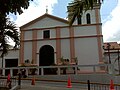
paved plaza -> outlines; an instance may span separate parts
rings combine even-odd
[[[31,85],[31,81],[29,80],[25,81],[27,80],[23,81],[22,81],[21,85],[21,89],[19,90],[87,90],[87,87],[83,86],[79,86],[81,85],[77,83],[71,83],[72,88],[67,88],[68,84],[67,82],[55,82],[41,81],[35,81],[35,85]]]
[[[36,85],[22,85],[20,90],[86,90],[88,89],[81,88],[71,87],[73,88],[62,87],[50,86],[46,86],[38,85],[40,86]]]

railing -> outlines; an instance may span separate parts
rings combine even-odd
[[[17,85],[17,81],[16,78],[12,77],[10,79],[10,83],[7,82],[7,78],[5,77],[0,77],[0,88],[4,88],[8,89],[8,90],[13,87]],[[1,90],[2,89],[0,89],[0,90]],[[4,90],[5,89],[3,89],[3,90]]]
[[[96,83],[91,82],[88,80],[90,82],[80,82],[81,87],[86,87],[87,90],[112,90],[110,88],[110,84]],[[120,84],[114,84],[113,88],[114,86],[114,90],[120,90]]]
[[[91,90],[109,90],[110,88],[110,84],[105,84],[95,83],[91,83]],[[118,84],[114,84],[114,90],[120,90],[120,85]]]
[[[74,74],[78,75],[76,74],[86,73],[84,74],[91,73],[109,73],[114,74],[114,72],[113,65],[111,64],[102,64],[100,65],[75,65],[59,66],[44,66],[28,67],[17,67],[5,68],[1,68],[3,72],[2,74],[5,75],[6,71],[9,70],[12,77],[13,75],[14,77],[13,73],[14,75],[14,70],[17,70],[17,72],[15,72],[15,74],[16,76],[18,72],[22,72],[23,68],[25,71],[26,75],[34,74],[35,73],[36,75],[47,75],[52,74],[56,75],[69,74]],[[31,72],[35,72],[33,73]]]

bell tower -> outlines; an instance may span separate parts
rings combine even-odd
[[[82,24],[80,25],[87,24],[94,24],[101,23],[100,10],[101,4],[101,0],[97,0],[94,5],[92,9],[86,11],[84,8],[84,11],[78,10],[76,9],[81,9],[76,6],[80,5],[80,1],[81,2],[83,1],[81,0],[82,1],[78,0],[74,0],[74,3],[69,3],[69,6],[67,7],[68,9],[68,21],[71,20],[69,19],[74,17],[71,17],[72,14],[77,14],[77,17],[73,18],[76,20],[74,21],[73,25],[77,25]],[[82,15],[78,13],[82,12]],[[79,4],[77,4],[78,2],[79,2]]]

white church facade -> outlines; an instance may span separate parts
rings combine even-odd
[[[45,13],[45,14],[30,22],[20,27],[20,33],[21,31],[20,38],[20,47],[18,50],[14,51],[15,50],[10,50],[8,54],[3,58],[3,62],[2,63],[2,58],[0,58],[0,66],[1,68],[3,63],[3,67],[15,67],[11,65],[13,64],[12,63],[16,62],[15,66],[17,66],[21,64],[26,62],[26,60],[28,60],[34,64],[36,64],[39,66],[49,66],[53,64],[57,64],[57,65],[61,64],[61,60],[59,59],[63,58],[68,60],[69,64],[74,64],[75,62],[75,58],[77,58],[77,64],[80,65],[91,65],[98,64],[102,62],[103,62],[103,48],[102,50],[103,43],[102,26],[100,18],[100,6],[98,6],[93,9],[94,10],[89,10],[84,13],[81,19],[81,24],[77,24],[77,22],[73,22],[75,23],[71,26],[69,26],[69,24],[67,20],[61,18]]]

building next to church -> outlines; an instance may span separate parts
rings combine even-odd
[[[104,52],[104,60],[103,58],[104,63],[109,64],[113,64],[114,66],[115,74],[120,74],[120,44],[116,42],[105,42],[103,46]]]
[[[57,64],[57,65],[61,64],[61,58],[66,59],[68,60],[69,64],[74,64],[75,62],[75,58],[77,58],[77,64],[80,65],[89,65],[98,64],[102,62],[103,62],[103,52],[102,48],[103,44],[102,26],[100,18],[100,5],[99,3],[96,7],[95,5],[93,10],[89,10],[84,13],[83,14],[81,18],[81,24],[77,23],[79,22],[76,18],[76,20],[73,25],[74,26],[69,26],[69,24],[67,20],[51,15],[47,13],[28,23],[20,27],[20,47],[19,49],[15,51],[13,50],[9,50],[9,53],[3,59],[3,63],[1,57],[0,59],[0,67],[15,67],[19,65],[20,64],[24,63],[29,60],[29,62],[33,62],[31,63],[36,64],[39,66],[51,66],[49,65]]]

